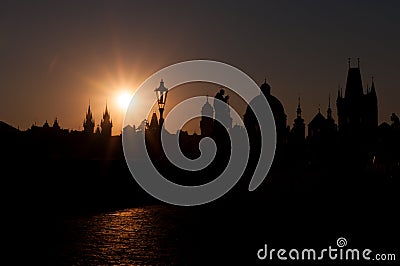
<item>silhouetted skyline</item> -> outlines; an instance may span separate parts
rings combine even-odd
[[[52,121],[57,117],[62,127],[83,130],[82,118],[90,98],[94,119],[99,122],[107,100],[113,123],[113,135],[120,132],[124,112],[115,103],[116,93],[128,89],[133,93],[134,89],[150,75],[161,68],[174,63],[191,59],[212,59],[229,63],[245,71],[259,84],[267,77],[275,95],[282,101],[290,122],[296,117],[297,98],[301,95],[304,120],[311,121],[320,105],[323,110],[328,102],[327,94],[336,95],[338,86],[345,86],[347,57],[352,57],[355,65],[357,56],[361,58],[362,77],[364,85],[370,83],[371,75],[375,77],[379,107],[379,123],[390,120],[391,113],[400,113],[398,104],[400,81],[398,77],[400,57],[399,51],[400,39],[396,33],[400,23],[397,13],[399,3],[394,1],[382,3],[358,2],[348,2],[316,3],[312,1],[268,3],[254,2],[232,3],[228,2],[208,3],[163,2],[153,3],[126,1],[79,1],[67,3],[44,1],[39,3],[21,2],[4,2],[1,9],[0,76],[0,119],[23,130],[35,123],[42,125],[45,120]]]

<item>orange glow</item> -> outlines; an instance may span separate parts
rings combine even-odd
[[[127,109],[132,98],[132,95],[127,91],[122,91],[118,93],[117,98],[117,103],[120,108],[124,110],[126,110]]]

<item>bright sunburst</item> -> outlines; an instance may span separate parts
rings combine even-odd
[[[126,110],[128,107],[131,100],[132,96],[129,92],[125,91],[121,91],[117,96],[117,101],[118,105],[121,109]]]

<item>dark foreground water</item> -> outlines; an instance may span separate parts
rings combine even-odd
[[[398,253],[398,224],[392,209],[384,209],[381,205],[364,208],[355,205],[346,207],[342,202],[331,204],[325,208],[314,201],[297,203],[280,201],[282,202],[262,202],[253,206],[237,204],[228,206],[178,207],[167,205],[157,205],[126,209],[78,217],[57,219],[48,233],[46,263],[50,265],[238,265],[263,265],[282,264],[282,261],[261,261],[257,259],[257,251],[266,244],[271,248],[310,248],[321,249],[336,245],[336,240],[340,237],[347,238],[349,248],[368,248],[376,251]]]
[[[50,249],[54,264],[73,265],[163,265],[184,264],[184,257],[179,255],[184,247],[185,237],[182,225],[182,213],[178,208],[159,205],[127,209],[78,218],[70,218],[60,221],[58,234],[62,238],[57,240],[57,244]]]
[[[257,246],[262,245],[262,236],[258,241],[254,230],[249,228],[250,222],[263,223],[262,215],[250,216],[243,206],[237,206],[228,208],[224,206],[179,207],[163,204],[126,209],[78,217],[69,217],[57,218],[52,226],[48,228],[49,237],[46,241],[47,265],[219,265],[229,262],[242,260],[249,264],[256,259]],[[259,216],[259,222],[253,220],[255,216]],[[253,244],[250,239],[255,239]]]

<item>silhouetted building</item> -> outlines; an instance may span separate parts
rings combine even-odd
[[[278,146],[282,144],[286,143],[287,135],[287,129],[286,125],[287,117],[284,108],[282,104],[275,96],[271,95],[271,88],[269,84],[265,81],[260,87],[262,94],[256,97],[251,101],[251,105],[260,105],[262,101],[261,97],[266,97],[267,100],[272,111],[274,117],[277,135],[277,144]],[[260,129],[259,128],[258,122],[253,112],[249,106],[248,106],[244,115],[244,123],[248,131],[250,131],[250,134],[254,133],[259,134]]]
[[[398,116],[394,113],[392,113],[390,120],[392,121],[392,125],[393,129],[398,130],[400,129],[400,120]]]
[[[0,121],[0,137],[7,137],[15,135],[19,133],[19,130],[6,123],[2,121]]]
[[[84,120],[83,125],[84,129],[84,133],[88,135],[92,135],[94,133],[95,121],[92,114],[90,106],[90,104],[89,104],[85,119]]]
[[[26,131],[35,136],[46,138],[53,138],[61,136],[66,135],[70,132],[69,131],[68,129],[62,129],[59,124],[57,117],[54,121],[52,126],[50,126],[47,120],[45,122],[42,127],[36,125],[32,125],[30,129]]]
[[[332,141],[335,139],[337,132],[337,126],[334,119],[332,115],[332,111],[330,103],[330,98],[329,96],[329,100],[327,112],[327,117],[325,118],[321,113],[319,108],[317,114],[308,125],[308,138],[315,140],[329,142],[327,141]]]
[[[330,97],[329,95],[329,100],[327,112],[326,126],[327,134],[328,137],[332,137],[336,136],[337,130],[337,126],[334,119],[332,115],[331,102]]]
[[[300,102],[300,98],[299,96],[297,111],[296,110],[297,115],[296,119],[294,121],[293,127],[291,131],[291,133],[292,141],[295,143],[300,143],[304,142],[305,138],[305,123],[303,118],[302,117],[302,112]]]
[[[205,104],[203,106],[201,112],[202,115],[200,123],[201,135],[201,136],[206,137],[211,137],[213,134],[214,121],[213,119],[214,113],[214,109],[208,101],[208,97],[207,95],[207,100]]]
[[[319,108],[318,111],[318,112],[311,121],[308,125],[308,138],[318,139],[318,140],[322,138],[325,132],[326,128],[326,119],[321,113]]]
[[[107,103],[106,106],[105,111],[103,114],[103,118],[101,122],[101,135],[107,137],[111,137],[112,127],[113,126],[109,111],[108,112]]]
[[[56,117],[53,123],[53,126],[52,127],[57,130],[61,129],[60,128],[58,121],[58,120]]]
[[[254,169],[259,159],[261,144],[261,140],[260,123],[264,123],[264,121],[258,121],[251,107],[249,106],[263,106],[264,98],[265,97],[271,109],[274,118],[276,131],[276,147],[273,166],[272,169],[277,169],[283,167],[284,158],[286,154],[286,147],[288,134],[288,130],[286,126],[286,119],[287,119],[283,105],[278,99],[271,94],[271,86],[265,81],[260,87],[261,93],[252,100],[246,110],[244,116],[244,124],[248,133],[250,142],[250,158],[248,166],[248,169]]]
[[[97,125],[95,132],[95,135],[100,135],[101,134],[100,125]]]
[[[357,139],[362,136],[371,137],[373,136],[378,124],[378,112],[377,97],[373,78],[371,88],[364,93],[359,63],[359,60],[357,67],[351,67],[350,59],[345,91],[345,95],[342,94],[341,90],[338,91],[337,104],[339,131],[342,136],[353,139]]]
[[[153,112],[150,122],[147,126],[147,129],[149,133],[154,134],[159,132],[159,126],[158,119],[156,113],[157,112]]]

